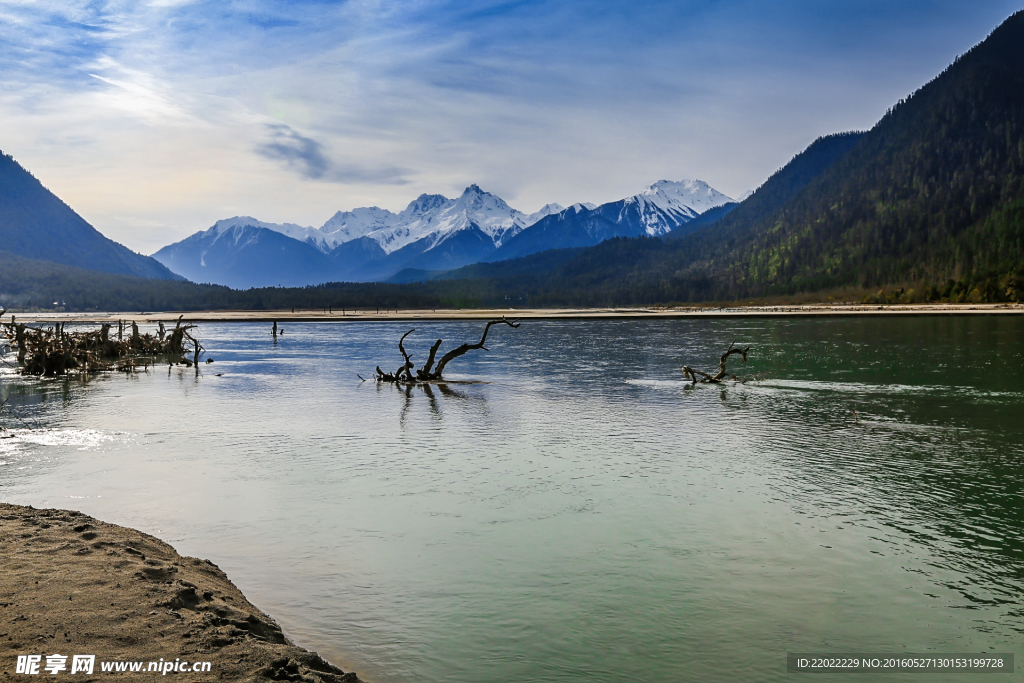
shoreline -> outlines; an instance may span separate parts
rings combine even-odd
[[[100,680],[112,676],[125,680],[164,681],[168,672],[178,681],[242,681],[299,680],[320,683],[361,683],[355,672],[344,672],[314,653],[289,643],[276,622],[249,602],[222,570],[208,560],[181,556],[169,544],[135,529],[103,522],[79,512],[0,503],[0,552],[5,570],[0,574],[0,621],[6,622],[0,643],[0,668],[5,680],[25,674],[16,673],[18,655],[41,655],[38,674],[49,677],[47,656],[59,653],[67,657],[61,675],[71,674],[74,655],[95,655],[94,670],[85,680]],[[202,665],[198,671],[147,672],[149,662],[169,666],[179,661]],[[141,669],[127,674],[102,670],[102,663],[141,663]]]
[[[504,317],[525,320],[726,318],[892,316],[949,315],[1024,315],[1024,304],[1000,304],[818,304],[775,306],[569,308],[555,309],[476,309],[392,310],[380,312],[376,309],[332,311],[290,309],[266,311],[238,310],[172,312],[6,312],[23,322],[88,324],[115,323],[121,320],[133,320],[140,323],[175,322],[180,316],[189,322],[371,322],[433,320],[441,321],[462,320],[485,320]]]

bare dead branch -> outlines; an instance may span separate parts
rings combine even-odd
[[[445,354],[438,363],[435,371],[429,375],[430,379],[437,380],[441,379],[444,369],[449,362],[471,350],[481,349],[487,350],[484,345],[489,331],[492,326],[496,324],[505,324],[513,328],[518,328],[521,324],[517,321],[512,321],[502,318],[503,319],[489,321],[486,325],[480,341],[475,344],[471,344],[465,343]]]
[[[399,349],[403,356],[405,361],[403,365],[395,374],[396,380],[400,381],[404,377],[410,381],[414,381],[410,372],[414,365],[409,354],[406,351],[404,347],[404,339],[410,334],[415,331],[415,327],[401,336],[399,343]]]
[[[430,379],[431,370],[433,366],[438,349],[442,343],[442,339],[437,339],[430,349],[427,361],[421,369],[417,371],[417,378],[422,381],[425,381]]]
[[[519,328],[520,322],[503,319],[488,321],[480,341],[476,343],[465,343],[443,355],[435,368],[434,364],[437,352],[442,343],[440,338],[431,346],[427,360],[423,367],[416,371],[414,377],[412,370],[414,366],[411,355],[405,350],[404,344],[405,338],[415,330],[410,330],[403,335],[399,342],[399,349],[406,363],[394,373],[386,373],[377,365],[375,378],[379,382],[407,383],[412,384],[423,382],[437,382],[443,380],[443,372],[448,363],[472,350],[480,349],[487,350],[484,345],[490,329],[495,324],[505,324],[514,328]]]
[[[181,317],[170,337],[141,333],[135,321],[130,322],[131,334],[126,340],[124,320],[119,322],[119,334],[117,340],[111,337],[112,324],[104,323],[97,329],[79,332],[68,332],[64,323],[57,323],[51,328],[34,328],[16,322],[12,315],[11,323],[0,326],[5,337],[17,344],[19,371],[25,374],[55,376],[73,373],[88,373],[114,370],[132,372],[147,368],[154,363],[155,356],[165,356],[170,364],[177,362],[191,365],[198,360],[204,349],[195,336],[189,333],[195,325],[181,325]],[[190,341],[190,350],[194,360],[185,359],[185,340]]]
[[[735,340],[721,357],[717,373],[713,375],[700,371],[688,366],[683,366],[684,379],[691,380],[694,385],[699,382],[704,383],[719,383],[728,378],[728,372],[726,366],[729,356],[735,354],[740,354],[743,363],[746,363],[749,347],[744,349],[735,348]]]

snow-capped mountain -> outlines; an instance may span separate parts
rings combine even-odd
[[[333,279],[333,265],[325,254],[302,238],[306,233],[293,230],[295,236],[286,235],[279,224],[267,224],[244,216],[220,221],[208,230],[198,232],[179,242],[167,246],[153,254],[153,258],[193,282],[221,284],[238,289],[265,286],[303,286],[312,282],[323,282]]]
[[[484,258],[491,262],[516,258],[555,248],[573,248],[591,246],[613,237],[660,236],[677,229],[706,211],[733,202],[729,197],[715,190],[701,180],[684,180],[676,182],[663,180],[650,185],[635,195],[599,206],[576,204],[567,209],[543,218]]]
[[[700,180],[684,180],[676,182],[665,180],[661,180],[647,187],[638,194],[623,200],[622,210],[624,214],[635,209],[649,236],[657,236],[665,234],[681,224],[691,220],[707,210],[734,201]]]
[[[422,194],[414,200],[399,214],[391,214],[391,218],[387,224],[367,234],[369,238],[377,242],[386,253],[392,253],[443,228],[439,220],[440,215],[452,207],[456,201],[440,195]]]
[[[242,287],[303,284],[333,280],[374,280],[386,278],[403,268],[446,269],[476,262],[532,223],[531,217],[510,207],[505,201],[473,184],[454,200],[440,195],[421,195],[398,214],[378,207],[364,207],[334,214],[320,229],[289,223],[268,223],[249,216],[239,216],[218,221],[212,227],[160,250],[153,256],[162,263],[173,263],[175,271],[194,281],[219,283]],[[251,273],[246,273],[247,263],[261,265]],[[558,205],[550,205],[537,214],[555,209]],[[276,250],[274,254],[263,254],[266,249]]]
[[[375,206],[358,208],[345,212],[339,211],[326,222],[319,230],[323,241],[318,243],[314,237],[313,243],[326,252],[341,244],[364,236],[372,232],[384,229],[394,224],[397,215],[390,211]]]
[[[216,236],[231,231],[235,228],[244,227],[250,227],[263,228],[274,231],[300,241],[313,242],[324,239],[320,231],[316,228],[289,223],[277,224],[264,222],[248,216],[236,216],[231,218],[219,220],[209,229],[201,232],[210,236]]]
[[[474,226],[491,238],[495,247],[530,224],[526,215],[512,208],[501,198],[484,191],[475,184],[467,188],[460,197],[454,200],[438,195],[421,195],[387,225],[365,235],[376,241],[389,254],[420,240],[429,239],[428,249],[436,246],[455,233]]]
[[[369,281],[386,279],[403,269],[446,270],[481,261],[500,260],[554,248],[587,246],[615,236],[663,235],[709,209],[732,201],[700,180],[660,181],[629,198],[599,206],[580,202],[567,208],[552,203],[527,216],[473,183],[458,198],[421,194],[399,213],[378,207],[364,207],[338,212],[318,228],[288,223],[267,223],[245,215],[218,221],[210,228],[158,251],[153,258],[193,281],[218,283],[236,287],[307,284],[329,281]]]
[[[238,217],[217,222],[214,228],[246,224],[268,228],[309,243],[328,253],[340,245],[365,236],[377,242],[386,253],[391,253],[421,239],[429,238],[434,246],[454,233],[473,224],[490,237],[498,245],[506,238],[546,216],[564,210],[560,204],[548,204],[540,210],[528,216],[512,208],[499,197],[484,191],[474,184],[467,188],[458,199],[450,199],[440,195],[423,194],[413,201],[401,212],[397,214],[379,207],[362,207],[347,211],[339,211],[318,229],[298,226],[293,224],[270,224],[248,217]]]
[[[527,226],[531,225],[543,218],[549,215],[556,214],[564,210],[566,208],[557,203],[549,203],[536,212],[527,216],[526,223]]]

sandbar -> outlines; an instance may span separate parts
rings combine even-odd
[[[344,672],[314,653],[288,643],[277,622],[250,603],[217,566],[208,560],[180,556],[170,545],[141,531],[106,523],[72,510],[43,509],[0,503],[0,667],[4,680],[64,677],[79,681],[129,680],[140,681],[173,680],[187,682],[292,680],[313,683],[359,683],[354,672]],[[19,656],[41,655],[36,676],[15,673]],[[94,656],[92,676],[80,671],[71,675],[74,655]],[[103,671],[103,663],[141,662],[141,671]],[[52,655],[64,655],[63,670],[52,673],[44,669]],[[149,662],[177,664],[179,671],[149,672]],[[202,671],[204,662],[210,662],[209,671]],[[180,672],[182,661],[190,671]],[[190,670],[199,662],[199,672]]]
[[[442,320],[488,320],[502,317],[523,320],[550,320],[695,318],[873,316],[968,315],[1024,315],[1024,304],[1002,303],[998,304],[833,304],[661,307],[489,309],[341,309],[221,310],[174,312],[135,311],[131,312],[36,312],[14,313],[20,322],[64,322],[78,324],[113,322],[131,320],[141,323],[173,322],[180,317],[189,322],[344,322]]]

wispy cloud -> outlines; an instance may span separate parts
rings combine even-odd
[[[94,63],[94,70],[101,73],[87,72],[90,77],[110,87],[93,92],[93,97],[104,106],[137,116],[155,125],[168,124],[177,124],[194,119],[182,101],[176,101],[175,94],[169,86],[161,83],[150,74],[127,68],[104,55]]]
[[[368,183],[372,182],[403,185],[410,182],[402,176],[408,171],[398,168],[370,168],[355,164],[341,164],[330,159],[325,152],[324,145],[313,139],[302,135],[286,124],[273,123],[265,125],[270,139],[257,147],[257,152],[268,158],[281,161],[304,177],[309,179],[343,183],[354,182]]]
[[[331,164],[323,153],[323,146],[318,142],[310,138],[303,136],[290,127],[284,124],[268,124],[271,141],[261,145],[256,149],[267,158],[282,160],[290,167],[296,169],[304,177],[314,179],[322,179],[330,169]]]

